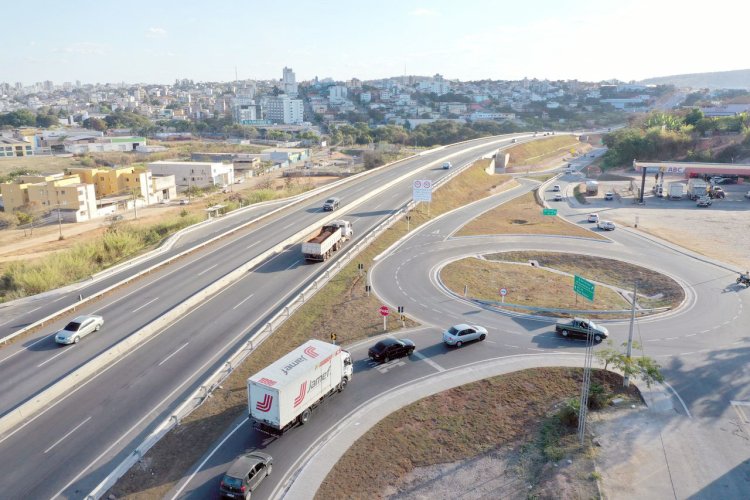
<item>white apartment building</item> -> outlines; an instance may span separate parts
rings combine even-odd
[[[175,183],[178,188],[185,189],[192,187],[204,188],[214,186],[226,186],[234,183],[234,170],[233,165],[213,162],[195,162],[171,160],[163,160],[148,164],[148,169],[155,175],[167,176],[168,175],[174,175]]]
[[[269,96],[265,100],[265,110],[267,119],[277,123],[290,124],[301,124],[303,121],[304,108],[302,99],[292,99],[286,95],[280,95],[276,97]]]
[[[328,88],[329,100],[333,103],[338,103],[342,102],[347,99],[348,93],[348,89],[344,86],[339,85],[335,85]]]
[[[291,97],[297,97],[298,93],[298,86],[297,86],[295,74],[291,68],[283,67],[282,86],[285,94],[289,95]]]

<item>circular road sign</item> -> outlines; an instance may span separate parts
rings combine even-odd
[[[418,189],[422,187],[422,182],[419,180],[414,180],[413,183],[414,188],[416,188]]]
[[[383,316],[388,316],[389,314],[389,310],[388,306],[384,305],[382,305],[379,310],[380,314]]]
[[[502,296],[506,296],[507,294],[507,289],[505,288],[501,288],[500,291],[500,295]]]

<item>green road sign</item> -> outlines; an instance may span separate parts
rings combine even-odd
[[[594,301],[595,284],[575,274],[574,279],[574,292],[579,295],[590,301]]]
[[[557,214],[557,209],[551,209],[545,208],[544,210],[543,208],[542,214],[545,216],[556,216]]]

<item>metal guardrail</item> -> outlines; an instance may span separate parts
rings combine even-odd
[[[239,350],[232,354],[222,366],[208,376],[198,388],[168,417],[160,424],[101,482],[84,498],[88,500],[98,499],[110,488],[163,437],[193,411],[203,404],[212,392],[264,341],[310,299],[347,264],[379,236],[416,206],[411,200],[375,227],[362,239],[355,243],[353,247],[336,259],[331,266],[296,296],[292,298],[263,326],[257,329]],[[479,157],[438,180],[433,185],[433,189],[437,190],[482,157]]]

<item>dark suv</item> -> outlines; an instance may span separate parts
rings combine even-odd
[[[239,456],[222,479],[220,485],[220,495],[224,498],[233,498],[250,499],[252,491],[256,489],[265,477],[271,474],[273,460],[271,456],[261,452],[256,451]]]

